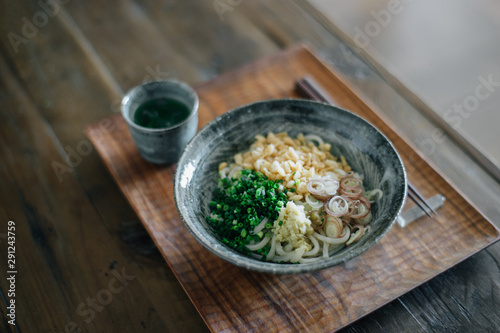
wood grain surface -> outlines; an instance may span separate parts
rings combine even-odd
[[[333,96],[340,106],[359,114],[377,127],[392,141],[404,160],[410,180],[427,198],[440,192],[448,198],[435,219],[423,218],[406,228],[393,227],[380,243],[361,256],[342,265],[311,274],[280,276],[246,271],[223,261],[206,250],[191,236],[176,213],[173,198],[173,178],[175,166],[161,167],[145,162],[139,155],[123,119],[118,115],[103,120],[112,130],[102,131],[102,121],[87,128],[87,133],[113,176],[203,318],[213,331],[242,332],[254,331],[267,332],[297,331],[324,332],[336,330],[364,316],[430,279],[498,240],[500,232],[395,132],[390,123],[365,105],[335,73],[306,48],[298,46],[217,78],[197,87],[200,99],[200,128],[215,117],[234,107],[256,101],[273,98],[296,97],[295,80],[310,74]]]
[[[303,41],[309,42],[366,104],[396,125],[397,133],[419,148],[425,157],[450,180],[496,225],[500,226],[500,185],[479,166],[476,160],[450,137],[442,135],[440,125],[429,119],[417,104],[407,98],[407,90],[394,86],[340,37],[309,11],[304,0],[215,1],[232,5],[222,14],[214,8],[214,1],[150,0],[121,0],[110,2],[91,0],[2,0],[0,4],[0,297],[0,332],[209,332],[208,327],[146,230],[85,134],[84,127],[119,112],[119,104],[124,92],[145,80],[176,77],[193,85],[204,82]],[[498,242],[343,329],[348,333],[429,332],[500,332],[500,246]],[[16,283],[16,327],[8,323],[7,310],[9,285],[4,275],[7,270],[7,223],[10,219],[16,223],[16,261],[18,268]],[[102,122],[101,132],[113,130],[112,123]],[[273,86],[269,92],[258,89],[259,94],[269,96],[279,90]],[[472,8],[494,1],[468,1]],[[406,58],[405,65],[418,69],[418,63]],[[239,103],[228,94],[227,107]],[[438,74],[429,70],[425,74],[430,81]],[[243,91],[249,101],[254,92]],[[418,35],[419,28],[410,31]]]

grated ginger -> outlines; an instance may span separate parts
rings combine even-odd
[[[297,205],[292,201],[288,201],[285,207],[281,208],[278,219],[274,223],[274,232],[276,236],[276,241],[283,242],[289,242],[295,250],[304,247],[306,251],[310,251],[312,249],[312,245],[307,236],[308,235],[313,234],[313,229],[311,225],[311,221],[306,217],[303,206]]]

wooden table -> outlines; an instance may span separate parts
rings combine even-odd
[[[359,93],[366,103],[391,119],[400,128],[400,133],[414,143],[433,136],[436,127],[334,34],[317,21],[300,1],[220,1],[192,4],[186,1],[90,2],[61,0],[0,4],[0,139],[0,203],[0,277],[8,271],[8,220],[15,223],[16,244],[15,307],[17,327],[10,325],[6,305],[12,285],[5,277],[0,280],[2,332],[205,332],[209,330],[174,276],[83,132],[85,127],[117,112],[124,91],[146,80],[176,77],[195,85],[302,41],[308,41]],[[347,327],[344,331],[389,332],[455,332],[500,332],[500,246],[498,242],[389,304]],[[452,140],[437,141],[427,156],[491,221],[500,227],[500,185]]]

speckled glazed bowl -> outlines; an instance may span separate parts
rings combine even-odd
[[[404,204],[406,196],[406,175],[403,163],[390,141],[372,125],[360,117],[348,111],[329,105],[308,100],[290,99],[281,99],[258,102],[231,110],[212,121],[199,131],[187,146],[178,162],[175,176],[174,191],[176,207],[182,220],[189,230],[202,245],[218,256],[238,266],[257,271],[279,274],[288,274],[310,272],[341,264],[365,252],[380,240],[394,223]],[[258,133],[264,135],[269,132],[287,132],[292,138],[300,134],[316,134],[332,145],[331,153],[335,156],[343,155],[354,170],[364,176],[364,184],[367,189],[380,188],[384,194],[373,206],[372,232],[366,235],[359,241],[328,258],[313,263],[299,264],[283,264],[260,261],[237,252],[224,245],[218,238],[204,218],[210,214],[209,203],[212,198],[212,193],[218,182],[218,163],[231,160],[236,153],[247,150]]]

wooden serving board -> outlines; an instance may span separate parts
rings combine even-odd
[[[212,119],[232,108],[260,100],[298,96],[295,90],[295,80],[307,75],[312,76],[333,96],[339,105],[360,115],[377,127],[391,140],[403,159],[411,183],[428,198],[441,192],[448,199],[434,219],[424,217],[403,229],[396,224],[378,244],[361,256],[339,266],[309,274],[279,276],[248,271],[221,260],[199,244],[182,223],[175,208],[173,196],[174,166],[162,167],[145,162],[139,155],[130,135],[126,124],[120,115],[114,115],[88,127],[85,131],[128,200],[136,212],[197,309],[211,330],[229,332],[319,332],[332,331],[343,327],[400,296],[498,240],[500,232],[446,180],[437,172],[375,111],[369,108],[339,77],[334,71],[303,46],[298,46],[219,77],[196,88],[200,98],[199,116],[200,128]],[[406,209],[413,204],[407,200]]]

